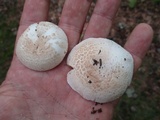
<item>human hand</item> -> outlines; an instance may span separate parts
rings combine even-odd
[[[16,56],[15,52],[14,55],[11,66],[8,72],[6,79],[1,86],[0,91],[0,119],[5,120],[59,120],[111,120],[114,108],[118,100],[112,102],[101,105],[84,99],[78,94],[69,87],[66,80],[66,76],[70,68],[66,64],[66,59],[64,59],[62,63],[54,69],[44,72],[38,72],[30,70],[20,63]],[[66,0],[60,20],[59,25],[66,33],[68,37],[69,41],[69,51],[78,43],[85,20],[85,18],[91,2],[91,0]],[[84,38],[93,37],[107,37],[108,34],[111,27],[112,21],[120,4],[120,0],[98,0],[93,14],[84,35]],[[139,24],[133,31],[129,37],[124,47],[127,50],[131,53],[134,59],[134,67],[136,71],[140,65],[143,58],[151,42],[153,34],[151,27],[146,24]],[[22,33],[30,24],[41,21],[46,21],[48,17],[49,4],[49,0],[26,0],[19,28],[17,35],[17,40]],[[94,114],[93,108],[98,111]]]

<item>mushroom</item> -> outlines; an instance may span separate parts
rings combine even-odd
[[[102,103],[109,102],[118,98],[122,95],[130,84],[132,79],[133,71],[133,59],[130,53],[116,43],[108,39],[102,38],[88,38],[77,45],[73,48],[69,55],[67,59],[67,64],[73,68],[72,70],[68,72],[67,77],[67,81],[71,88],[80,94],[83,98],[100,103]]]
[[[63,30],[56,25],[52,23],[43,21],[41,22],[32,24],[23,32],[18,41],[16,47],[16,53],[19,60],[27,67],[33,70],[40,71],[44,71],[49,70],[55,67],[59,64],[61,63],[67,52],[68,46],[68,42],[67,37]]]

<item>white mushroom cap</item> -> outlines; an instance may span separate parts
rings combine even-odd
[[[133,73],[133,59],[129,52],[126,51],[126,50],[116,43],[110,40],[103,38],[88,38],[77,45],[73,48],[69,55],[67,60],[67,64],[73,68],[67,75],[67,81],[70,86],[84,98],[88,100],[90,100],[101,103],[109,102],[118,98],[125,92],[126,88],[130,85]]]
[[[40,23],[35,23],[29,26],[20,37],[17,43],[16,49],[16,53],[19,60],[27,67],[31,69],[39,71],[43,71],[51,69],[55,67],[62,61],[65,56],[67,52],[68,46],[68,42],[66,34],[63,31],[63,30],[56,25],[52,23],[48,22],[38,22]]]

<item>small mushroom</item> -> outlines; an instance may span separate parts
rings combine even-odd
[[[31,25],[23,32],[18,41],[16,47],[16,53],[19,60],[27,67],[33,70],[40,71],[45,71],[53,68],[60,64],[67,52],[68,46],[68,42],[67,37],[63,30],[56,25],[52,23],[48,22],[38,22],[40,23],[35,23]]]
[[[132,79],[133,71],[133,59],[130,53],[116,43],[110,40],[103,38],[88,38],[77,45],[73,48],[69,55],[67,59],[67,64],[73,68],[72,70],[68,72],[67,77],[67,81],[71,88],[80,94],[83,98],[100,103],[102,103],[109,102],[118,98],[124,93],[126,89],[130,84]],[[92,81],[91,83],[87,81]]]

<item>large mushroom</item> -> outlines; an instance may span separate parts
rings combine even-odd
[[[84,98],[88,100],[91,100],[96,102],[101,103],[109,102],[118,98],[124,93],[126,89],[130,84],[132,79],[133,71],[133,59],[130,53],[126,51],[126,50],[116,43],[110,40],[103,38],[89,38],[81,42],[73,48],[69,55],[67,60],[67,64],[73,68],[67,75],[67,81],[71,88],[77,92]]]
[[[56,25],[52,23],[48,22],[38,22],[40,23],[35,23],[29,26],[23,33],[20,37],[17,43],[16,49],[16,53],[19,60],[27,67],[33,70],[40,71],[45,71],[53,68],[57,66],[62,61],[65,56],[67,52],[68,46],[68,42],[66,34],[63,31],[63,30]]]

